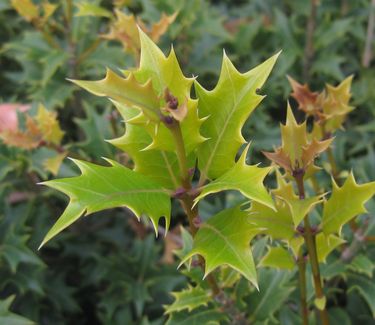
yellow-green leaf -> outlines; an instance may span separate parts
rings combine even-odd
[[[157,123],[159,122],[160,106],[160,101],[152,86],[151,79],[142,84],[138,82],[132,73],[129,74],[127,78],[120,77],[108,68],[106,76],[103,80],[95,81],[70,80],[79,86],[98,96],[110,97],[113,100],[125,105],[140,109],[149,119]]]
[[[228,170],[221,176],[202,188],[201,194],[194,200],[197,202],[209,194],[227,190],[238,190],[245,196],[248,198],[261,203],[273,209],[274,207],[273,201],[263,184],[263,180],[269,172],[271,168],[261,168],[254,165],[246,165],[246,159],[247,149],[245,149],[238,161]]]
[[[249,243],[251,240],[260,230],[250,223],[247,212],[241,210],[240,206],[224,210],[212,217],[206,222],[201,225],[194,238],[193,250],[184,258],[180,265],[197,254],[202,256],[205,260],[205,277],[215,269],[221,265],[227,265],[239,272],[249,280],[253,285],[257,287],[257,280],[256,271]]]
[[[127,207],[135,214],[137,218],[144,214],[149,216],[154,226],[156,233],[159,219],[164,216],[167,229],[169,225],[171,205],[169,195],[161,186],[155,183],[145,176],[129,169],[111,160],[107,160],[111,165],[111,167],[105,167],[82,161],[77,160],[73,160],[82,172],[81,176],[53,180],[41,183],[58,190],[69,196],[70,201],[67,207],[61,216],[45,237],[41,245],[42,246],[48,241],[83,215],[88,215],[94,212],[116,207]]]
[[[198,165],[203,175],[211,179],[215,179],[234,166],[236,155],[240,147],[245,141],[241,133],[241,130],[245,122],[251,113],[261,101],[265,97],[256,93],[263,85],[271,71],[279,54],[275,55],[250,71],[241,74],[233,65],[229,58],[224,53],[220,77],[216,87],[210,91],[205,89],[196,81],[195,88],[199,103],[199,112],[201,117],[208,118],[203,124],[201,129],[202,135],[208,139],[198,147]]]
[[[285,249],[283,247],[279,246],[280,247],[270,247],[265,255],[260,262],[259,266],[262,266],[275,268],[292,270],[295,266],[295,262],[293,258],[289,252]]]
[[[201,287],[197,286],[198,287],[193,287],[189,286],[188,288],[180,292],[173,292],[171,293],[175,300],[171,305],[165,307],[165,313],[168,314],[186,309],[190,312],[191,311],[200,306],[206,306],[211,299],[211,295],[209,291],[207,291]]]
[[[326,237],[323,233],[319,233],[316,237],[316,241],[317,253],[319,262],[324,263],[326,262],[326,259],[329,254],[336,248],[345,242],[345,240],[339,237],[334,235],[330,235]]]
[[[367,211],[364,206],[364,203],[368,201],[375,193],[375,182],[366,183],[361,185],[357,184],[352,173],[350,174],[342,187],[339,187],[334,180],[332,181],[333,185],[332,194],[330,198],[324,203],[322,222],[322,228],[325,235],[336,233],[340,234],[343,225],[361,213],[366,213]]]

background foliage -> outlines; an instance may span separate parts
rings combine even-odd
[[[106,67],[116,70],[135,65],[137,61],[137,44],[120,42],[108,36],[116,21],[114,9],[136,14],[148,27],[159,21],[163,12],[170,16],[177,13],[174,21],[159,40],[159,46],[167,52],[172,41],[185,75],[199,74],[199,82],[210,89],[217,81],[223,48],[240,71],[245,71],[282,49],[282,54],[269,80],[261,92],[268,95],[246,126],[244,137],[252,142],[252,162],[266,161],[259,150],[270,150],[280,142],[278,123],[285,120],[285,108],[290,89],[286,74],[301,82],[306,80],[314,91],[323,88],[325,83],[337,84],[346,76],[354,74],[352,105],[358,107],[345,124],[346,131],[336,134],[334,151],[339,170],[355,169],[356,178],[362,182],[375,180],[374,124],[375,106],[375,73],[373,60],[367,63],[363,60],[370,9],[370,1],[321,1],[317,8],[314,34],[310,40],[305,29],[312,12],[309,1],[286,0],[192,1],[173,0],[93,1],[34,1],[32,7],[27,7],[31,1],[1,1],[0,6],[0,102],[30,104],[26,114],[4,105],[0,107],[0,196],[0,323],[31,324],[164,324],[166,319],[163,306],[174,301],[170,293],[187,287],[187,277],[176,270],[176,263],[172,250],[181,246],[179,226],[183,219],[179,207],[173,207],[172,231],[168,237],[155,239],[152,228],[146,222],[139,225],[129,211],[119,209],[97,213],[80,221],[64,232],[41,251],[37,251],[40,242],[66,204],[66,198],[54,191],[39,187],[36,183],[51,178],[53,174],[61,177],[77,175],[78,171],[68,159],[61,160],[67,155],[100,163],[100,156],[106,156],[130,165],[129,159],[103,140],[122,135],[123,124],[107,101],[91,96],[65,79],[96,79],[103,78]],[[339,249],[330,255],[322,271],[324,280],[331,285],[330,315],[334,324],[374,324],[375,306],[374,262],[375,210],[374,201],[368,204],[369,215],[359,216],[359,224],[364,225],[367,241],[355,242],[351,231],[345,227],[348,243],[357,242],[356,255],[349,258]],[[298,319],[296,279],[294,272],[265,268],[259,272],[259,293],[243,279],[234,288],[237,303],[241,309],[247,302],[252,321],[261,324],[297,324]],[[202,218],[232,205],[240,199],[232,192],[207,202],[202,208]],[[195,315],[203,325],[205,320],[227,322],[210,305]],[[258,263],[266,253],[267,241],[258,238],[253,252]],[[18,115],[17,133],[9,135],[9,117]],[[183,324],[187,314],[183,311],[170,318],[170,324]],[[34,119],[40,133],[31,132],[29,119]],[[222,274],[228,282],[228,289],[232,287],[230,275]],[[313,54],[305,48],[311,40]],[[41,103],[48,112],[41,117]],[[323,181],[329,182],[328,176],[320,175]],[[312,283],[307,291],[312,295]]]

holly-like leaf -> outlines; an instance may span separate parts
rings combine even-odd
[[[178,164],[177,157],[174,153],[158,150],[148,149],[150,150],[143,150],[149,145],[152,140],[150,135],[144,127],[136,124],[127,123],[126,130],[124,135],[116,139],[110,140],[109,142],[130,155],[134,163],[134,170],[149,177],[166,188],[171,189],[175,189],[179,187],[180,182],[178,174]],[[117,103],[115,103],[118,110],[125,121],[134,117],[138,114],[136,110]]]
[[[259,266],[262,266],[275,268],[292,270],[295,266],[295,262],[292,257],[290,253],[285,249],[283,247],[279,246],[280,247],[270,247],[267,252],[265,256],[262,259],[259,264]]]
[[[115,101],[125,105],[140,109],[149,119],[155,122],[159,122],[160,106],[160,101],[152,86],[151,79],[142,84],[138,82],[131,72],[127,78],[121,77],[108,68],[107,70],[106,76],[103,80],[95,81],[71,80],[74,83],[92,93],[98,96],[108,97]]]
[[[233,166],[221,176],[202,188],[201,194],[194,200],[197,202],[206,196],[210,194],[226,190],[238,190],[245,196],[248,198],[263,204],[271,208],[274,208],[273,200],[263,185],[263,180],[270,171],[271,168],[261,168],[254,165],[246,165],[246,157],[249,147],[244,150],[241,156],[234,166]]]
[[[12,7],[26,20],[30,22],[35,19],[39,18],[39,8],[30,0],[11,0]]]
[[[281,125],[282,144],[280,148],[276,149],[275,152],[264,152],[266,157],[277,164],[291,174],[295,171],[304,170],[304,175],[309,176],[316,170],[316,166],[312,165],[316,156],[328,148],[332,141],[332,139],[321,141],[314,140],[310,142],[308,139],[306,125],[306,121],[299,125],[295,119],[295,117],[288,102],[287,111],[287,116],[285,125]]]
[[[291,86],[293,91],[290,95],[295,98],[298,103],[299,107],[299,109],[303,110],[307,115],[315,115],[320,108],[318,104],[317,106],[317,101],[319,93],[317,92],[312,92],[309,88],[307,84],[303,85],[299,84],[299,83],[289,76],[288,75],[288,80]]]
[[[171,293],[176,300],[170,305],[165,307],[165,313],[168,314],[186,309],[190,312],[198,307],[202,306],[206,306],[211,299],[211,293],[198,286],[194,287],[189,286],[188,288],[180,292],[173,292]]]
[[[48,241],[83,215],[88,215],[94,212],[116,207],[127,207],[135,214],[138,219],[144,214],[149,216],[154,226],[156,233],[158,222],[161,216],[165,217],[166,228],[168,228],[170,221],[170,213],[171,207],[169,195],[162,187],[145,176],[129,169],[111,160],[107,160],[111,165],[111,167],[105,167],[82,161],[77,160],[73,160],[80,169],[82,173],[80,176],[49,181],[41,183],[61,191],[70,197],[70,201],[67,207],[61,216],[45,237],[41,245],[42,246]]]
[[[41,134],[44,141],[54,144],[59,145],[65,133],[61,129],[59,123],[57,119],[57,112],[48,111],[43,105],[39,105],[38,111],[35,117],[36,125],[37,128]],[[33,131],[37,133],[37,130]],[[30,131],[30,125],[29,128]]]
[[[272,191],[274,195],[286,202],[290,209],[294,224],[295,227],[297,227],[303,219],[311,210],[315,205],[323,201],[322,195],[301,199],[294,193],[293,183],[287,181],[277,172],[278,188]]]
[[[259,292],[253,291],[250,296],[246,300],[248,313],[250,314],[249,321],[253,324],[261,324],[278,323],[274,315],[289,297],[291,293],[295,288],[290,285],[291,272],[283,270],[269,269],[262,269],[259,275],[259,285],[260,289]]]
[[[256,271],[249,243],[254,236],[260,232],[258,228],[251,224],[248,218],[248,213],[241,210],[240,206],[224,210],[212,217],[206,222],[201,225],[194,238],[194,243],[192,251],[184,258],[180,265],[197,254],[202,256],[205,260],[205,277],[215,269],[221,265],[227,265],[236,270],[246,277],[253,285],[257,287],[257,280]]]
[[[248,217],[251,223],[264,230],[262,231],[274,239],[278,239],[291,240],[295,234],[295,228],[289,207],[286,203],[279,199],[276,199],[274,204],[276,211],[265,205],[257,202],[253,201],[249,210],[248,211]]]
[[[152,84],[159,96],[163,96],[166,89],[172,95],[177,98],[178,106],[183,105],[186,101],[187,111],[186,116],[180,123],[183,138],[187,155],[194,150],[201,143],[206,139],[200,135],[200,128],[203,120],[198,117],[198,105],[197,101],[190,98],[191,87],[194,80],[193,78],[185,78],[180,67],[173,48],[172,48],[167,58],[158,47],[142,30],[139,30],[141,45],[141,53],[140,66],[138,70],[133,73],[140,82],[144,82],[149,79],[152,79]],[[150,134],[153,140],[149,147],[151,149],[157,149],[167,151],[176,152],[176,147],[173,138],[170,134],[170,132],[164,124],[160,124],[156,133],[150,128]]]
[[[370,279],[373,275],[373,271],[375,270],[375,266],[374,262],[369,259],[366,255],[360,254],[355,257],[348,266],[346,267],[354,272],[355,272],[367,275]]]
[[[101,17],[105,17],[109,18],[113,16],[112,15],[111,12],[98,5],[86,1],[82,2],[81,2],[76,5],[78,8],[78,12],[74,15],[79,16],[88,16]]]
[[[61,152],[63,153],[56,154],[55,156],[48,158],[44,161],[43,160],[43,165],[46,170],[50,172],[54,175],[58,175],[57,174],[63,161],[67,155],[69,153],[65,152]]]
[[[353,291],[358,291],[360,295],[361,295],[368,305],[371,311],[372,317],[375,318],[375,285],[372,279],[355,274],[351,274],[348,279],[349,292],[355,290]]]
[[[332,181],[333,185],[332,194],[330,198],[324,203],[322,222],[322,229],[325,235],[336,233],[340,234],[343,225],[361,213],[366,213],[367,211],[364,206],[364,203],[368,201],[375,193],[375,182],[366,183],[361,185],[357,184],[352,173],[350,174],[342,187],[339,187],[334,180]]]
[[[222,312],[216,309],[211,309],[207,310],[201,309],[194,312],[185,312],[173,313],[166,323],[166,325],[185,325],[198,324],[213,325],[217,325],[221,324],[221,321],[226,320],[227,316]]]
[[[319,233],[316,237],[316,241],[317,253],[319,262],[324,263],[326,262],[326,259],[329,254],[336,248],[341,245],[345,242],[345,240],[339,237],[334,235],[330,235],[326,237],[323,233]]]
[[[32,321],[24,317],[11,312],[9,309],[15,297],[14,295],[8,297],[4,300],[0,300],[0,323],[6,325],[4,324],[11,325],[34,325],[36,324]]]
[[[240,147],[245,141],[241,133],[241,130],[245,122],[251,113],[261,101],[264,97],[256,93],[263,85],[271,71],[279,54],[275,55],[260,65],[242,75],[233,65],[229,58],[224,53],[219,81],[214,89],[210,91],[203,88],[199,83],[195,82],[195,88],[197,96],[199,100],[199,111],[201,116],[207,118],[201,129],[202,135],[209,139],[198,147],[198,165],[203,175],[211,179],[215,179],[230,169],[235,163],[235,157]]]

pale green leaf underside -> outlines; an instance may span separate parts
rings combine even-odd
[[[367,212],[364,205],[375,193],[375,182],[358,185],[355,181],[353,174],[350,174],[342,187],[338,187],[333,181],[333,188],[331,197],[325,202],[324,207],[322,221],[323,225],[322,228],[325,235],[336,233],[340,234],[343,225],[359,214]]]
[[[175,300],[173,303],[165,308],[165,313],[168,314],[186,309],[190,312],[194,309],[200,306],[206,305],[211,300],[211,296],[210,292],[209,292],[204,289],[200,287],[189,287],[189,288],[180,292],[173,292],[172,295],[174,296]]]
[[[276,61],[278,54],[272,57],[260,65],[246,73],[242,74],[235,68],[229,59],[224,53],[220,77],[218,83],[214,89],[210,91],[206,90],[196,81],[195,88],[199,103],[199,111],[201,117],[208,117],[201,127],[201,131],[203,136],[208,139],[198,147],[198,165],[203,174],[211,179],[215,179],[231,168],[235,163],[235,157],[241,145],[245,142],[241,133],[241,130],[245,122],[251,113],[264,97],[256,93],[263,85],[271,71]]]
[[[263,184],[264,179],[269,172],[271,168],[260,168],[254,165],[248,165],[245,163],[247,150],[244,150],[240,158],[233,167],[232,167],[221,176],[202,188],[200,195],[194,200],[197,202],[209,194],[215,193],[226,190],[238,190],[246,197],[263,204],[273,209],[274,209],[273,201]]]
[[[212,217],[206,222],[202,224],[194,238],[193,250],[184,258],[180,265],[192,257],[197,254],[202,256],[205,260],[205,276],[221,265],[227,265],[236,270],[246,277],[253,285],[257,286],[257,280],[256,271],[249,243],[254,236],[260,232],[259,229],[250,224],[247,211],[242,211],[239,206],[224,210]]]
[[[61,216],[45,237],[41,245],[42,246],[48,241],[83,215],[87,215],[102,210],[117,207],[126,207],[133,211],[137,218],[144,214],[149,216],[156,230],[160,217],[164,217],[166,222],[166,228],[169,227],[171,206],[169,194],[158,184],[152,181],[147,177],[129,169],[111,160],[107,160],[111,165],[111,167],[105,167],[82,161],[77,160],[73,160],[80,169],[82,173],[80,176],[49,181],[43,183],[43,184],[56,189],[64,193],[69,196],[70,201],[67,207]]]

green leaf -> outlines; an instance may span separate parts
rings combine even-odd
[[[201,144],[198,149],[198,165],[204,176],[213,179],[218,177],[234,166],[236,155],[240,147],[245,141],[241,133],[241,130],[245,122],[251,113],[264,97],[255,92],[262,87],[274,65],[279,54],[275,55],[257,67],[243,74],[240,73],[233,65],[224,52],[220,77],[216,86],[213,90],[209,91],[203,88],[199,83],[195,82],[195,88],[199,103],[199,111],[202,117],[208,118],[203,124],[201,128],[202,135],[209,139]]]
[[[160,103],[158,96],[152,86],[151,79],[142,84],[137,81],[133,73],[130,73],[127,78],[122,78],[111,70],[107,69],[106,75],[104,79],[96,81],[70,80],[74,83],[92,93],[98,96],[107,97],[122,104],[134,107],[142,110],[143,113],[151,120],[159,123]]]
[[[202,224],[194,238],[194,243],[192,251],[184,258],[180,265],[192,257],[197,254],[201,255],[205,260],[205,277],[216,268],[222,265],[227,265],[236,270],[246,277],[253,285],[257,287],[257,280],[256,271],[249,243],[254,236],[260,232],[258,228],[254,227],[249,221],[247,212],[241,210],[240,206],[224,210],[212,217],[206,222]]]
[[[207,325],[217,325],[221,324],[220,320],[221,321],[227,318],[224,313],[220,311],[215,309],[216,310],[201,310],[192,313],[186,312],[175,313],[171,315],[166,324],[167,325],[190,325],[194,324],[198,325],[202,324]]]
[[[61,191],[70,197],[70,201],[67,207],[59,219],[47,234],[42,243],[41,246],[82,216],[106,209],[125,206],[131,210],[139,220],[141,215],[145,214],[149,216],[153,224],[156,232],[159,218],[164,215],[167,229],[169,225],[171,205],[168,192],[159,185],[143,175],[131,170],[112,160],[106,159],[111,165],[111,167],[105,167],[82,161],[77,160],[73,160],[81,170],[82,174],[77,177],[66,178],[49,181],[41,183]]]
[[[143,150],[148,146],[152,140],[151,137],[144,127],[136,124],[127,123],[125,134],[119,138],[108,141],[112,144],[130,155],[135,165],[134,170],[149,177],[151,179],[169,189],[174,189],[178,188],[180,182],[178,172],[178,165],[177,156],[173,153],[154,149]],[[118,103],[114,103],[124,120],[129,120],[137,115],[137,110],[125,106]]]
[[[355,272],[359,273],[364,274],[371,278],[373,275],[373,271],[375,270],[375,266],[373,262],[366,256],[362,254],[361,255],[357,255],[347,267],[349,269]]]
[[[297,227],[314,206],[319,203],[322,202],[322,198],[324,194],[317,196],[301,199],[294,193],[293,184],[290,182],[286,182],[279,172],[277,172],[277,176],[278,188],[272,191],[274,195],[286,202],[290,209],[294,224],[295,227]]]
[[[202,188],[202,190],[198,197],[195,199],[195,203],[211,193],[215,193],[226,190],[238,190],[245,196],[248,198],[263,204],[271,208],[274,208],[273,200],[263,185],[263,180],[272,168],[260,168],[255,165],[246,165],[246,154],[248,150],[245,149],[238,161],[227,171],[221,176]]]
[[[287,269],[292,270],[295,266],[295,262],[292,257],[290,253],[285,249],[283,247],[279,246],[280,247],[271,247],[269,248],[267,253],[266,254],[260,262],[259,266],[263,266],[282,269]]]
[[[349,276],[348,280],[349,292],[355,290],[359,292],[359,293],[367,303],[371,311],[373,318],[375,318],[375,286],[374,281],[366,277],[361,276],[359,275],[353,274]]]
[[[333,188],[331,197],[325,202],[324,207],[322,221],[322,228],[325,235],[336,233],[340,234],[343,225],[348,222],[356,216],[362,213],[366,213],[367,211],[364,206],[364,203],[370,199],[375,193],[375,182],[358,185],[355,180],[353,174],[351,173],[341,188],[333,180]]]
[[[41,61],[43,64],[44,69],[43,70],[42,80],[41,82],[43,87],[44,87],[55,73],[65,62],[69,57],[67,53],[62,51],[55,50],[50,52],[47,56],[43,57]]]
[[[174,296],[175,300],[173,303],[165,308],[165,313],[168,314],[186,309],[190,312],[200,306],[206,306],[211,299],[211,293],[202,288],[198,286],[193,288],[194,287],[189,286],[189,288],[180,292],[172,292],[171,294]]]
[[[274,323],[278,323],[274,316],[275,312],[283,305],[290,295],[294,288],[288,285],[292,273],[284,270],[266,269],[262,269],[259,273],[259,292],[255,291],[251,294],[247,300],[248,311],[250,315],[249,321],[252,323],[256,321],[260,323],[267,324],[267,320],[273,321]]]
[[[82,2],[77,4],[77,6],[79,10],[75,15],[76,16],[85,16],[104,17],[111,18],[112,16],[111,12],[95,4],[87,2]]]
[[[35,324],[34,322],[23,317],[19,315],[12,313],[9,309],[15,297],[13,294],[12,296],[10,296],[4,300],[0,300],[0,324],[13,325],[31,325]]]
[[[290,210],[287,204],[279,199],[275,199],[275,205],[276,211],[265,205],[257,202],[253,201],[249,210],[248,209],[249,218],[250,222],[251,222],[258,227],[263,229],[266,234],[270,236],[274,239],[282,239],[289,240],[293,239],[295,233],[293,220],[291,215]]]
[[[171,94],[177,98],[179,103],[181,104],[187,101],[187,115],[180,124],[187,154],[193,151],[197,146],[206,139],[201,136],[199,131],[203,120],[199,119],[198,114],[198,104],[196,100],[190,98],[191,87],[195,78],[186,78],[183,74],[178,62],[173,47],[167,58],[153,41],[139,28],[139,33],[141,44],[141,53],[140,66],[138,70],[133,73],[140,82],[145,82],[151,78],[152,84],[159,96],[163,95],[165,89],[168,88]],[[164,124],[160,124],[156,132],[149,133],[154,138],[150,148],[175,152],[175,143],[170,135],[170,131],[166,128]]]
[[[326,236],[322,233],[319,233],[316,237],[316,241],[317,253],[319,262],[321,262],[325,263],[326,261],[327,256],[336,248],[341,245],[345,242],[345,240],[337,236],[333,235]]]

